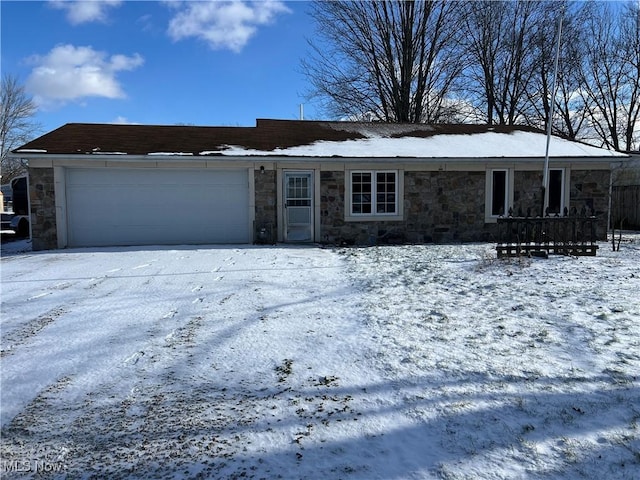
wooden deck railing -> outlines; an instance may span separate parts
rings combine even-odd
[[[596,231],[596,216],[514,217],[498,217],[498,237],[497,254],[498,258],[542,254],[559,254],[581,256],[595,256],[598,249]]]

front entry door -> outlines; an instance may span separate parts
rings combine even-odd
[[[305,171],[284,171],[284,177],[285,241],[296,242],[309,242],[313,241],[313,195],[314,191],[313,182],[313,172]]]

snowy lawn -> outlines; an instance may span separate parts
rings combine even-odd
[[[1,465],[4,478],[307,478],[311,479],[436,478],[554,478],[640,479],[640,236],[629,236],[616,254],[603,242],[597,257],[497,260],[491,244],[324,249],[313,247],[151,247],[10,253],[4,244],[1,263],[2,289]]]

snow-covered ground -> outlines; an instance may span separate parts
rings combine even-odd
[[[496,260],[493,244],[437,245],[330,249],[314,247],[160,247],[77,249],[33,253],[20,243],[2,245],[1,464],[3,478],[217,478],[349,479],[454,478],[640,479],[640,235],[627,235],[619,253],[603,242],[597,257]]]

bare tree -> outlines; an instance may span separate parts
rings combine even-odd
[[[591,125],[596,137],[604,146],[620,151],[638,148],[638,121],[640,113],[640,5],[629,3],[622,9],[614,10],[610,4],[596,2],[585,5],[589,13],[586,24],[587,38],[585,59],[581,73],[581,94],[585,104]]]
[[[1,92],[0,119],[0,147],[1,157],[0,172],[3,183],[7,183],[13,178],[25,172],[26,166],[21,162],[7,155],[11,150],[30,140],[39,129],[38,125],[31,120],[36,111],[36,107],[31,98],[26,95],[24,87],[20,85],[16,77],[9,75],[4,75],[2,79]]]
[[[554,119],[553,132],[572,140],[577,140],[581,138],[587,124],[588,114],[584,100],[579,93],[581,86],[580,70],[584,55],[584,47],[583,12],[569,5],[563,14],[564,18],[563,34],[561,39],[557,89],[555,100],[556,104],[555,109],[558,118]]]
[[[473,104],[479,109],[485,108],[483,121],[489,124],[508,124],[525,123],[525,112],[528,92],[534,72],[534,50],[536,10],[540,8],[540,2],[519,0],[507,2],[496,2],[489,0],[481,0],[459,5],[466,10],[464,35],[467,40],[462,49],[468,56],[468,65],[464,72],[467,83],[467,94]]]
[[[583,101],[577,93],[580,88],[579,72],[581,67],[584,40],[579,5],[574,2],[544,2],[539,5],[533,35],[533,54],[534,75],[527,91],[529,106],[525,111],[526,123],[546,131],[548,125],[551,107],[555,58],[558,35],[561,30],[555,101],[555,116],[552,129],[554,133],[573,140],[577,139],[586,121],[586,114]],[[562,19],[562,29],[559,28]]]
[[[622,19],[620,49],[622,56],[620,60],[626,63],[627,90],[626,101],[623,105],[624,126],[623,133],[624,146],[626,151],[640,150],[640,34],[640,3],[627,3]]]
[[[361,118],[397,122],[437,122],[445,119],[451,104],[445,101],[461,68],[461,59],[451,51],[458,35],[455,26],[456,4],[445,0],[385,1],[318,1],[313,4],[312,13],[319,34],[310,44],[313,52],[310,59],[303,61],[303,70],[312,85],[312,96],[321,101],[329,114],[334,117]]]
[[[640,145],[640,4],[631,1],[625,5],[590,2],[528,0],[455,2],[444,0],[355,0],[351,1],[316,1],[311,9],[319,35],[310,42],[313,54],[302,65],[311,85],[313,96],[322,102],[327,113],[334,118],[367,119],[391,122],[435,122],[468,121],[492,124],[525,124],[544,129],[552,121],[553,132],[574,140],[600,141],[601,146],[618,150],[637,150]],[[557,25],[561,16],[564,24],[555,98],[551,96]],[[555,104],[555,118],[549,119],[552,100]]]

